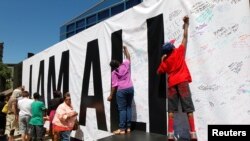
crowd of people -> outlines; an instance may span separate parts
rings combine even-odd
[[[0,141],[14,141],[14,135],[17,128],[21,136],[22,141],[44,141],[45,134],[48,133],[53,141],[59,141],[57,140],[66,141],[70,141],[70,135],[71,131],[75,129],[75,121],[76,123],[78,113],[74,110],[71,104],[70,92],[66,92],[63,96],[60,91],[53,91],[53,99],[48,102],[48,109],[46,109],[44,102],[40,98],[40,93],[34,93],[31,100],[31,94],[23,88],[25,87],[19,87],[14,90],[9,98],[4,95],[0,95],[0,109],[2,109],[0,112]],[[8,119],[10,123],[8,129],[9,127],[9,135],[5,134],[6,126],[6,119]],[[50,125],[48,130],[43,126],[46,120]]]
[[[44,121],[46,120],[50,121],[50,133],[52,140],[57,141],[57,140],[66,141],[70,140],[70,134],[75,124],[78,113],[73,109],[69,91],[62,96],[61,91],[54,91],[54,99],[48,102],[48,109],[46,110],[44,103],[39,100],[39,93],[33,93],[33,99],[30,99],[30,94],[21,87],[20,88],[15,89],[7,103],[8,107],[7,113],[2,112],[0,114],[0,130],[1,138],[8,138],[4,135],[6,120],[6,114],[7,114],[7,118],[11,120],[11,128],[9,136],[9,141],[13,141],[13,136],[15,131],[15,127],[19,124],[19,130],[22,135],[22,140],[25,141],[33,140],[31,141],[40,141],[44,139]],[[162,50],[161,62],[157,70],[157,74],[167,74],[168,88],[168,140],[171,141],[175,140],[174,135],[174,114],[178,109],[178,102],[181,102],[183,112],[187,113],[190,129],[190,133],[191,139],[195,141],[197,140],[194,122],[193,112],[195,111],[189,88],[189,83],[192,81],[190,73],[185,61],[185,55],[188,38],[189,17],[185,16],[183,19],[184,23],[183,28],[184,30],[182,42],[177,49],[174,45],[175,40],[171,40],[163,45]],[[110,94],[106,100],[111,101],[115,94],[119,113],[119,128],[113,132],[116,135],[123,135],[131,132],[132,102],[134,95],[134,89],[131,77],[131,64],[130,55],[126,46],[123,47],[125,58],[122,63],[117,60],[113,60],[109,63],[112,70],[111,77],[112,86]],[[0,98],[0,109],[4,109],[6,99],[2,96]]]

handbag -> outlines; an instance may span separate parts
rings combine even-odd
[[[75,123],[72,130],[77,130],[79,126],[79,123],[77,119],[76,118]]]
[[[2,109],[2,112],[6,114],[8,113],[8,103],[6,103]]]

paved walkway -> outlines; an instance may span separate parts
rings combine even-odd
[[[20,134],[19,136],[15,136],[15,141],[22,141]],[[44,141],[52,141],[52,139],[49,139],[51,138],[47,135],[46,134],[45,139]]]

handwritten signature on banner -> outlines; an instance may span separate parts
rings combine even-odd
[[[214,6],[214,5],[206,1],[204,2],[205,1],[200,1],[196,3],[191,7],[190,13],[193,14],[197,14],[202,12],[206,10],[207,9],[213,8]]]
[[[242,48],[249,47],[250,49],[250,35],[245,34],[240,36],[239,36],[237,40],[233,42],[233,47],[236,48]]]
[[[250,59],[250,55],[247,56],[246,55],[244,59]]]
[[[169,14],[169,21],[171,21],[175,18],[179,16],[182,12],[182,10],[178,9],[174,11]]]
[[[195,27],[195,30],[191,33],[190,38],[193,38],[198,37],[202,35],[204,34],[202,33],[204,33],[207,26],[209,26],[205,23],[203,23]]]
[[[231,71],[237,73],[238,74],[240,72],[243,65],[243,61],[239,61],[241,62],[235,62],[231,63],[228,67]]]
[[[196,22],[201,23],[207,23],[212,20],[213,16],[213,14],[212,9],[209,8],[207,9],[203,12],[196,18]]]
[[[179,28],[182,26],[182,25],[180,21],[180,19],[176,19],[170,23],[167,27],[166,29],[166,33],[168,40],[175,39],[175,40],[179,40],[182,36],[183,31]]]
[[[239,24],[233,24],[232,26],[226,27],[222,26],[224,27],[221,27],[215,31],[213,32],[216,37],[218,38],[225,37],[225,38],[233,33],[237,32],[239,27]]]
[[[191,7],[190,13],[193,14],[197,14],[198,16],[195,20],[196,22],[201,23],[207,23],[212,20],[213,14],[212,9],[214,8],[214,4],[210,3],[206,1],[204,2],[205,1],[201,1],[196,3]]]
[[[242,88],[238,90],[240,93],[246,93],[250,94],[250,89],[244,89]]]
[[[179,16],[182,16],[183,10],[179,9],[177,9],[173,11],[168,15],[168,18],[167,25],[165,30],[167,38],[167,41],[172,39],[179,40],[182,36],[182,32],[183,34],[182,28],[181,28],[183,24],[181,23],[183,23],[181,19],[183,18]]]
[[[219,89],[220,86],[216,85],[217,84],[213,84],[211,85],[200,85],[198,88],[198,89],[206,91],[207,90],[215,91]]]
[[[250,80],[248,80],[243,83],[245,84],[241,84],[238,89],[237,92],[237,94],[250,94]]]
[[[236,4],[242,1],[243,0],[214,0],[212,1],[216,3],[225,2],[229,2],[231,4]]]

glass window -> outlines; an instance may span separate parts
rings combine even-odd
[[[66,37],[68,38],[74,35],[74,32],[71,32],[67,33]]]
[[[65,38],[66,40],[66,34],[62,34],[64,35],[60,35],[60,41],[64,40]]]
[[[85,26],[85,20],[83,19],[76,22],[76,28],[81,28]]]
[[[111,14],[112,16],[117,14],[123,11],[124,9],[124,3],[123,3],[121,4],[120,4],[111,8]]]
[[[109,17],[109,9],[102,11],[98,13],[98,20],[100,21],[105,19]]]
[[[67,26],[67,32],[72,31],[75,29],[75,24],[73,23],[68,25]]]
[[[93,15],[86,18],[87,22],[87,26],[88,25],[92,24],[96,22],[96,14]]]
[[[126,3],[126,9],[128,9],[142,2],[140,1],[142,0],[128,0]]]
[[[84,28],[79,28],[81,29],[77,29],[76,32],[77,33],[82,32],[80,31],[84,30]]]
[[[91,24],[87,26],[86,25],[86,29],[94,25],[96,24]]]

